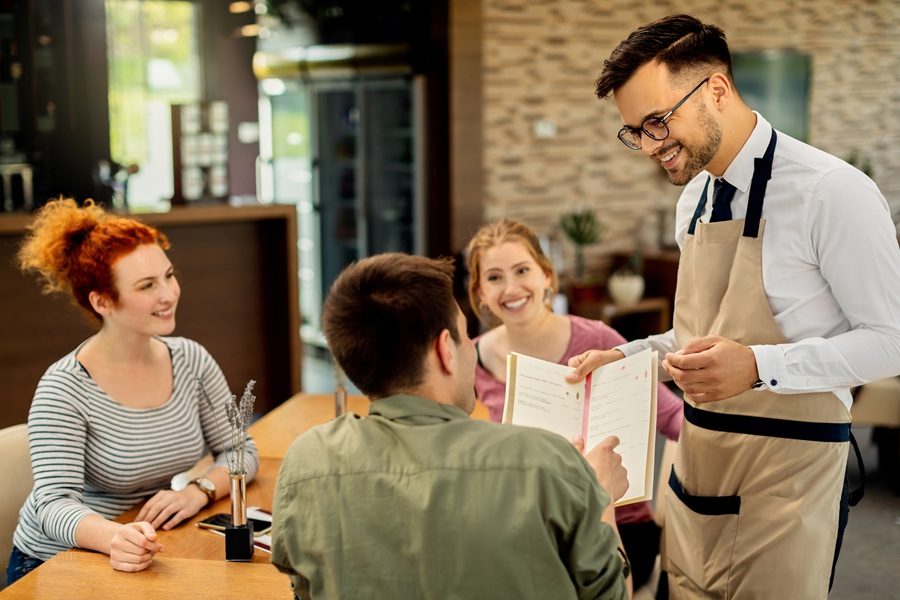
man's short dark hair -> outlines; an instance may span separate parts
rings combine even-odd
[[[458,306],[453,295],[453,259],[434,259],[397,253],[388,253],[367,258],[351,264],[341,273],[332,286],[323,309],[323,329],[333,356],[354,384],[365,394],[374,397],[383,397],[422,383],[424,377],[425,359],[429,349],[444,329],[448,329],[454,341],[460,341],[457,329]]]
[[[604,62],[602,73],[596,83],[596,96],[603,99],[626,83],[641,66],[655,60],[667,66],[672,75],[676,76],[683,71],[706,67],[724,69],[733,82],[732,62],[724,31],[715,25],[705,24],[690,15],[679,14],[666,17],[638,28],[617,46]]]

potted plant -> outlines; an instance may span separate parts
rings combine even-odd
[[[845,159],[846,162],[858,169],[871,179],[873,177],[874,171],[871,160],[867,157],[863,156],[858,150],[854,149],[849,153]]]
[[[644,292],[645,283],[642,273],[642,258],[640,250],[636,250],[628,259],[626,264],[612,274],[609,279],[608,284],[609,295],[617,305],[626,305],[633,304],[641,300]]]
[[[586,270],[584,254],[585,246],[599,242],[604,228],[592,210],[584,208],[561,216],[560,225],[563,231],[575,246],[575,263],[574,280],[572,284],[572,298],[573,304],[588,300],[596,300],[600,298],[601,287],[597,281],[586,277]]]

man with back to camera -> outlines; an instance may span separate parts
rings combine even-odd
[[[671,593],[675,598],[824,598],[829,591],[847,515],[848,493],[845,471],[850,435],[850,387],[897,374],[900,363],[900,252],[887,203],[871,179],[841,160],[779,132],[743,102],[734,85],[730,54],[723,30],[686,15],[677,14],[639,28],[622,41],[605,62],[595,91],[600,99],[612,94],[624,124],[618,137],[626,147],[643,152],[662,167],[673,184],[686,186],[676,207],[677,238],[681,251],[672,331],[605,351],[592,350],[569,361],[576,381],[592,369],[650,346],[666,353],[663,367],[686,394],[685,420],[667,493],[665,541]]]
[[[292,445],[283,462],[275,489],[272,563],[289,575],[299,598],[590,598],[617,599],[630,597],[628,567],[615,526],[614,501],[627,490],[626,472],[613,449],[619,440],[609,437],[583,458],[570,442],[545,431],[468,419],[475,405],[474,382],[476,352],[466,333],[466,320],[452,294],[452,262],[401,254],[383,254],[349,265],[333,284],[323,310],[324,331],[333,355],[350,379],[372,400],[368,418],[349,414],[304,433]]]

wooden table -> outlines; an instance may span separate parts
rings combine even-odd
[[[334,396],[328,395],[315,395],[297,394],[271,411],[249,428],[256,443],[261,458],[282,458],[293,441],[299,434],[318,424],[324,423],[333,418],[335,414]],[[361,415],[368,415],[370,401],[365,396],[348,396],[347,401],[347,411]]]
[[[79,550],[62,552],[2,592],[2,600],[25,599],[55,600],[72,599],[102,600],[125,597],[129,600],[187,598],[192,600],[229,598],[243,596],[259,599],[292,599],[290,580],[270,565],[270,555],[257,549],[251,563],[229,563],[224,560],[224,537],[197,528],[196,523],[209,515],[230,510],[228,498],[223,498],[172,531],[158,531],[159,539],[167,548],[157,555],[148,569],[137,573],[125,573],[112,570],[107,555]],[[264,416],[249,429],[260,450],[260,467],[257,477],[248,487],[248,505],[270,508],[281,459],[294,439],[309,428],[328,421],[334,416],[334,396],[297,394]],[[348,411],[362,415],[367,415],[370,402],[364,396],[349,396]],[[486,407],[478,403],[472,418],[487,419]],[[119,517],[119,522],[131,522],[137,513],[137,507]]]
[[[316,425],[327,421],[334,417],[334,397],[327,395],[308,395],[300,393],[294,396],[267,414],[250,428],[261,458],[282,458],[295,438],[302,432]],[[348,396],[347,411],[361,415],[368,415],[370,402],[366,396]],[[478,401],[471,417],[475,419],[489,420],[487,408]]]
[[[57,600],[76,599],[104,600],[118,598],[134,600],[188,599],[225,599],[241,597],[270,600],[289,600],[293,598],[288,577],[281,574],[270,564],[248,564],[230,563],[220,560],[163,557],[158,554],[150,568],[138,573],[126,573],[113,570],[106,555],[88,552],[67,551],[58,555],[1,593],[3,599]]]

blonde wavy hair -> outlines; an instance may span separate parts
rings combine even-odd
[[[481,272],[481,262],[485,251],[491,248],[507,242],[515,242],[522,243],[545,274],[551,278],[551,290],[554,294],[559,288],[558,276],[552,264],[543,251],[536,232],[528,226],[516,220],[505,218],[484,226],[473,236],[467,247],[467,261],[469,276],[468,294],[470,305],[475,313],[483,321],[488,320],[481,309],[478,295]]]

